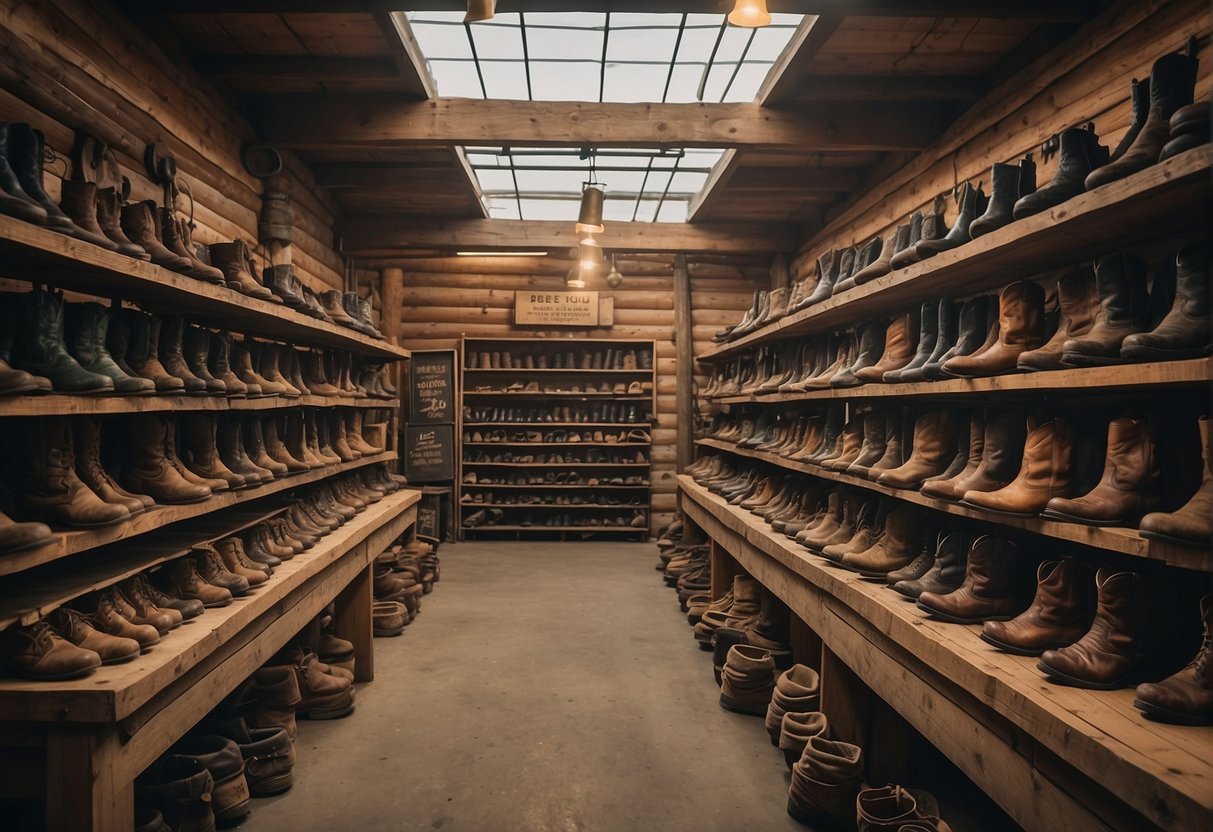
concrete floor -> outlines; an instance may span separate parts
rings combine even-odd
[[[653,568],[657,551],[652,544],[479,542],[442,547],[442,579],[402,637],[376,640],[376,680],[358,690],[356,711],[344,721],[300,722],[295,788],[280,797],[255,801],[244,832],[271,830],[442,830],[454,832],[691,830],[695,832],[804,829],[785,814],[788,775],[780,753],[770,745],[760,718],[733,714],[720,708],[709,654],[698,649],[675,596]]]

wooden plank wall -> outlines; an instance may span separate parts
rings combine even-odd
[[[653,434],[653,530],[672,518],[676,495],[675,462],[676,418],[676,363],[672,255],[620,255],[616,264],[625,277],[623,285],[614,291],[602,284],[587,286],[615,299],[613,328],[546,331],[512,326],[513,291],[529,289],[561,290],[572,262],[559,258],[485,258],[451,257],[409,258],[359,263],[370,268],[396,267],[405,270],[400,344],[412,349],[456,348],[462,335],[478,337],[521,337],[542,332],[546,338],[581,337],[656,340],[657,424]],[[691,276],[693,336],[696,356],[709,348],[712,334],[736,320],[751,305],[753,290],[769,284],[769,264],[766,258],[691,258],[688,267]],[[706,384],[706,377],[698,375],[697,384]]]
[[[60,156],[47,166],[46,191],[57,200],[60,179],[66,172],[75,128],[82,127],[106,139],[114,149],[124,174],[132,180],[132,199],[162,199],[162,190],[143,174],[142,153],[147,142],[160,142],[177,160],[180,180],[188,181],[195,198],[196,241],[208,243],[242,238],[254,244],[263,183],[243,170],[240,148],[255,137],[251,129],[188,64],[167,39],[155,42],[107,3],[78,0],[40,0],[36,2],[8,2],[0,6],[0,120],[26,121],[45,132],[49,146]],[[311,173],[294,157],[286,153],[286,169],[271,186],[292,196],[295,227],[292,258],[300,277],[315,289],[341,288],[344,268],[334,248],[334,207],[326,192],[315,188]],[[188,211],[188,200],[183,197],[178,206]]]
[[[1198,36],[1200,65],[1196,93],[1198,99],[1210,95],[1213,60],[1208,39],[1213,26],[1209,3],[1204,0],[1133,0],[1113,5],[1068,40],[1004,82],[959,119],[936,143],[904,165],[877,167],[857,200],[834,213],[822,230],[808,239],[793,264],[793,278],[800,279],[814,270],[816,258],[829,249],[863,242],[876,234],[886,237],[916,210],[928,211],[937,194],[948,193],[965,181],[982,182],[990,191],[990,168],[994,162],[1014,162],[1030,151],[1037,165],[1037,186],[1047,184],[1056,171],[1058,156],[1043,162],[1038,148],[1050,136],[1066,128],[1093,121],[1102,144],[1113,150],[1131,122],[1130,79],[1148,79],[1153,62],[1164,54],[1185,48],[1190,36]],[[957,212],[951,199],[945,216],[950,224]]]

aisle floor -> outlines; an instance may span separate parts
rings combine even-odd
[[[788,776],[781,754],[770,745],[761,718],[732,714],[720,708],[709,655],[697,648],[674,594],[655,571],[656,549],[651,543],[506,543],[448,544],[441,549],[442,578],[402,637],[376,640],[376,679],[358,689],[356,712],[344,720],[300,723],[295,787],[281,797],[257,800],[243,830],[439,830],[459,832],[666,830],[694,832],[801,829],[785,812]]]

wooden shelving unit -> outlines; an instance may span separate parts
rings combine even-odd
[[[636,408],[640,416],[649,417],[656,412],[655,344],[651,341],[576,339],[510,339],[464,338],[461,400],[462,432],[502,430],[547,432],[556,429],[600,429],[605,433],[641,429],[651,436],[652,424],[648,418],[632,422],[583,421],[486,421],[475,417],[478,410],[519,406],[542,408],[600,408],[618,403],[621,408]],[[476,503],[460,499],[461,535],[477,537],[501,533],[519,537],[531,533],[648,535],[651,442],[487,441],[464,441],[460,469],[460,495],[481,493],[499,488],[542,493],[554,488],[619,488],[644,493],[643,506],[576,506],[568,505]],[[606,354],[607,350],[637,354],[636,369],[524,368],[483,368],[468,365],[473,354],[509,352],[517,366],[529,354],[536,364],[540,355],[548,359],[573,351],[579,361],[582,355]],[[522,469],[572,473],[589,472],[598,479],[627,478],[643,471],[643,484],[610,486],[558,483],[517,484],[467,483],[468,474]],[[586,517],[601,520],[603,510],[610,508],[629,519],[635,510],[645,513],[645,527],[617,526],[543,525],[552,513],[594,512]],[[513,456],[551,454],[582,459],[559,462],[524,462],[476,460],[472,457],[488,452],[490,448],[506,448]],[[621,454],[642,454],[645,462],[584,462],[590,451],[609,453],[611,448],[622,448]],[[648,386],[642,394],[605,392],[585,393],[585,385],[628,386],[639,383]],[[468,524],[467,517],[488,508],[504,512],[500,522],[490,525]],[[506,390],[511,385],[539,384],[540,391]]]
[[[1019,823],[1028,829],[1143,829],[1140,818],[1162,829],[1203,829],[1213,815],[1213,760],[1207,755],[1206,730],[1144,721],[1132,707],[1133,689],[1099,692],[1051,684],[1035,669],[1035,659],[1001,653],[977,638],[979,627],[955,625],[926,618],[918,608],[884,586],[828,564],[772,530],[760,518],[725,502],[684,475],[678,478],[682,511],[714,544],[713,572],[719,560],[735,562],[781,599],[822,640],[824,690],[833,657],[854,670],[869,687],[973,779]]]
[[[89,415],[106,415],[155,412],[251,412],[300,407],[351,407],[368,409],[396,407],[396,399],[306,396],[294,398],[274,396],[246,399],[230,399],[220,396],[89,396],[65,394],[49,394],[41,396],[23,396],[0,399],[0,418],[23,417]]]

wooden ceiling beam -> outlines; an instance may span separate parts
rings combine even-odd
[[[873,107],[851,102],[826,103],[806,111],[766,109],[757,104],[643,104],[446,99],[411,102],[385,95],[306,96],[267,96],[250,106],[263,139],[285,148],[314,150],[447,144],[463,146],[662,147],[679,148],[698,147],[803,150],[918,150],[936,137],[948,113],[931,105]]]
[[[214,55],[199,57],[196,63],[201,72],[211,78],[225,81],[236,80],[247,86],[258,86],[280,80],[300,80],[321,79],[333,81],[393,81],[401,78],[394,61],[388,57],[336,57],[314,56],[248,55]]]
[[[972,102],[981,98],[989,90],[989,85],[983,78],[976,76],[905,75],[897,76],[829,76],[811,75],[802,79],[787,100],[791,102],[842,101],[950,101]]]
[[[429,249],[443,251],[476,250],[550,250],[565,251],[577,245],[579,239],[572,222],[459,219],[436,221],[428,217],[402,215],[387,217],[362,215],[347,217],[341,228],[343,250],[355,254],[373,252],[377,255],[412,249]],[[604,249],[623,252],[769,253],[794,251],[796,244],[795,234],[789,226],[735,223],[719,224],[629,223],[609,223],[601,239]]]

